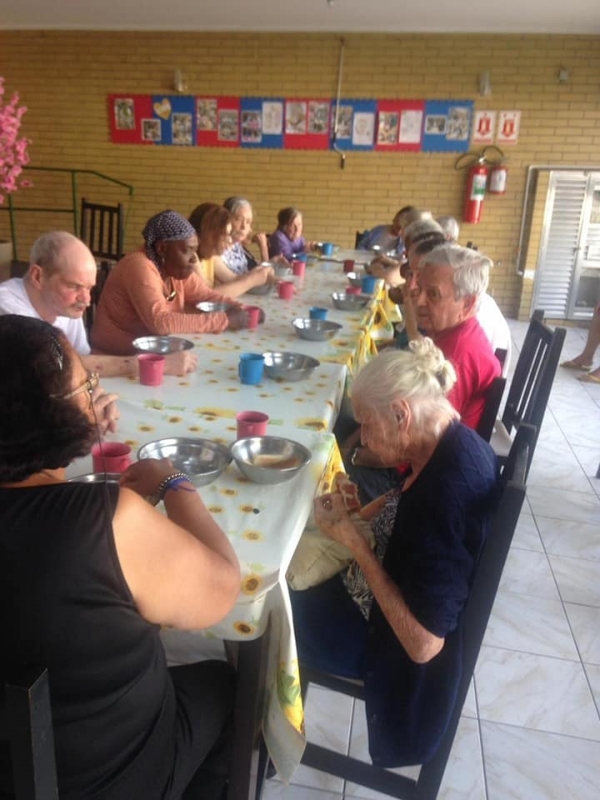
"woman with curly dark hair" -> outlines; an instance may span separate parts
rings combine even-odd
[[[122,485],[68,483],[64,471],[71,460],[87,453],[97,435],[91,396],[98,377],[88,373],[62,333],[41,320],[9,315],[0,318],[0,525],[0,625],[3,632],[0,680],[24,663],[48,667],[49,673],[60,799],[124,800],[128,798],[171,800],[182,797],[220,797],[227,779],[234,675],[227,663],[210,661],[167,670],[158,627],[201,628],[217,623],[235,604],[240,582],[238,561],[224,533],[213,520],[187,476],[176,472],[168,459],[138,461],[122,477]],[[166,518],[142,498],[153,495],[165,500]]]

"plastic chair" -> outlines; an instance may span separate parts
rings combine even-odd
[[[0,705],[0,799],[29,800],[58,800],[53,729],[48,676],[47,670],[27,667],[4,683],[4,696]]]
[[[545,413],[567,330],[559,327],[552,330],[543,323],[543,311],[538,310],[534,314],[529,325],[510,385],[502,418],[496,420],[489,442],[500,459],[504,463],[512,444],[513,431],[523,422],[535,426],[537,432],[529,454],[529,469]]]
[[[308,742],[302,760],[304,765],[342,778],[403,800],[436,800],[449,756],[505,563],[525,496],[525,481],[529,459],[529,451],[533,445],[537,432],[533,426],[522,425],[518,431],[502,474],[503,491],[491,525],[491,529],[477,566],[469,595],[463,611],[464,648],[463,671],[454,708],[446,731],[434,756],[422,766],[417,779],[412,779]],[[318,672],[301,665],[302,691],[306,692],[309,683],[314,683],[356,698],[364,699],[364,687],[361,683]]]

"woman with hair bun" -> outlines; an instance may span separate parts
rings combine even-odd
[[[399,489],[390,492],[382,512],[373,520],[374,549],[346,511],[340,494],[334,493],[315,499],[315,521],[325,535],[348,548],[354,559],[350,566],[320,585],[291,593],[300,663],[347,678],[364,680],[370,755],[374,763],[385,768],[422,763],[433,755],[445,730],[452,711],[462,666],[462,612],[498,497],[498,469],[495,454],[476,432],[462,424],[446,396],[456,381],[455,370],[429,338],[412,341],[407,351],[385,351],[372,360],[358,375],[352,384],[352,407],[361,428],[361,440],[390,467],[405,461],[409,467]]]

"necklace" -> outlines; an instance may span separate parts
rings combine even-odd
[[[168,279],[167,279],[170,285],[171,290],[172,291],[168,292],[168,284],[166,287],[168,293],[165,295],[167,302],[171,302],[177,297],[177,292],[173,284],[172,278],[169,275]]]

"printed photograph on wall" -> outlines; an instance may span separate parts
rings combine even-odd
[[[161,142],[161,125],[160,120],[154,119],[142,119],[142,138],[144,141],[157,142]]]
[[[353,106],[342,106],[340,105],[338,110],[337,125],[337,138],[347,139],[351,139],[352,134]],[[335,119],[336,111],[335,104],[332,108],[332,115],[331,130],[334,131],[335,127]]]
[[[394,145],[398,142],[399,126],[399,114],[395,112],[380,111],[378,117],[377,143],[384,145]]]
[[[286,134],[305,134],[307,125],[307,106],[306,102],[291,101],[286,103],[285,120],[285,130]]]
[[[423,120],[423,112],[419,110],[405,109],[400,114],[399,134],[398,139],[401,144],[418,144],[421,139],[421,131]]]
[[[117,130],[134,130],[135,128],[134,100],[130,98],[115,99],[114,106],[115,126]]]
[[[308,105],[308,133],[317,134],[327,133],[328,128],[329,103],[311,101]]]
[[[470,122],[470,109],[457,106],[453,106],[449,112],[446,131],[446,135],[447,139],[457,141],[464,141],[468,139]]]
[[[447,117],[440,115],[427,115],[425,122],[425,132],[429,135],[444,135],[445,137],[446,131]]]
[[[262,103],[262,131],[264,135],[274,135],[278,136],[282,134],[283,130],[283,102],[276,102],[266,101]]]
[[[234,110],[224,110],[218,110],[218,139],[221,141],[238,141],[238,111]]]
[[[174,145],[184,145],[188,146],[192,145],[192,118],[191,114],[181,113],[173,113],[172,120],[172,140]]]
[[[262,141],[262,121],[260,111],[242,111],[241,118],[241,141],[249,143],[257,143]]]
[[[359,112],[354,114],[352,141],[354,145],[372,145],[374,137],[375,117],[375,113],[365,112]]]
[[[199,98],[197,102],[197,127],[199,131],[217,131],[217,100],[213,98]]]

